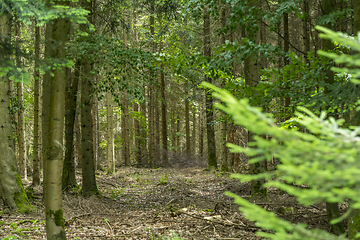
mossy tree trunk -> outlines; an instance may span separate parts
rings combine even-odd
[[[0,110],[1,114],[0,123],[0,150],[1,154],[0,159],[0,189],[1,197],[5,206],[6,206],[12,211],[26,212],[31,208],[22,183],[20,175],[17,168],[17,163],[15,153],[15,148],[13,139],[12,118],[10,111],[9,82],[8,76],[3,76],[0,80]],[[2,26],[0,29],[0,41],[4,42],[6,45],[10,46],[10,31],[11,25],[10,14],[4,11],[0,17],[0,25]],[[8,52],[4,52],[3,56],[5,60],[10,61],[10,49]]]
[[[63,154],[63,138],[65,111],[64,107],[65,103],[66,72],[64,66],[53,71],[53,75],[51,78],[49,109],[48,135],[46,152],[47,156],[45,170],[46,168],[45,202],[46,224],[47,239],[66,239],[62,207],[62,176]],[[55,59],[65,59],[66,55],[65,45],[68,38],[67,36],[69,24],[69,21],[63,18],[58,18],[54,20],[52,30],[52,38],[57,46],[50,56]],[[66,6],[70,3],[67,1],[56,1],[55,4]]]

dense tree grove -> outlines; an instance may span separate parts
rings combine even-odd
[[[296,239],[354,239],[360,228],[360,208],[357,190],[360,181],[355,176],[358,158],[358,139],[359,111],[358,62],[360,22],[360,0],[243,0],[194,0],[188,1],[174,0],[116,1],[98,0],[41,1],[1,0],[0,5],[0,103],[1,121],[0,192],[3,203],[10,211],[30,212],[33,208],[28,201],[29,189],[43,187],[47,239],[66,239],[65,222],[63,215],[62,194],[81,187],[81,197],[101,197],[103,193],[98,188],[96,176],[101,170],[112,176],[120,168],[130,167],[154,169],[174,167],[180,159],[200,164],[207,171],[245,174],[242,180],[251,182],[251,201],[269,201],[267,186],[276,187],[296,197],[298,202],[304,206],[325,201],[329,232],[309,232],[302,226],[292,227],[280,219],[274,219],[231,193],[226,194],[234,197],[251,220],[260,222],[259,227],[273,231],[280,235],[262,234],[274,239],[291,239],[285,233],[293,233]],[[343,215],[338,207],[343,201],[349,204],[348,211]],[[285,229],[264,223],[263,219],[279,223]],[[31,181],[31,186],[24,190],[23,181]],[[307,169],[312,169],[314,175],[319,174],[316,181]],[[297,189],[307,187],[308,193]]]

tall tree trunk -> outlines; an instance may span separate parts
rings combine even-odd
[[[98,193],[95,176],[94,156],[92,138],[93,140],[92,118],[91,114],[92,106],[92,95],[94,94],[93,87],[93,77],[91,74],[92,69],[92,65],[86,55],[81,57],[82,65],[84,74],[82,79],[81,90],[81,127],[82,125],[81,132],[82,133],[81,140],[82,164],[82,194],[85,196],[90,196]],[[82,0],[82,7],[86,10],[90,12],[88,19],[91,24],[92,22],[92,14],[93,10],[92,1]],[[86,41],[91,41],[89,36]]]
[[[220,122],[220,139],[221,165],[220,167],[221,171],[229,172],[229,168],[227,156],[226,137],[227,139],[227,122],[224,118],[224,120]],[[221,14],[221,27],[224,28],[226,27],[226,14],[227,10],[225,4],[222,5]],[[226,37],[224,33],[223,33],[220,40],[221,44],[225,44]],[[221,82],[221,87],[224,88],[226,84],[225,80],[223,78]],[[225,113],[222,113],[222,116],[225,116]]]
[[[245,82],[247,86],[255,87],[260,81],[260,74],[261,60],[258,55],[254,55],[249,57],[245,60],[244,67]],[[267,190],[262,186],[266,181],[262,179],[260,180],[253,180],[251,183],[251,198],[267,199]],[[265,162],[258,162],[250,165],[250,173],[254,175],[259,174],[265,172]],[[249,35],[249,38],[256,44],[260,44],[260,33],[261,32],[257,31]],[[254,133],[248,131],[248,144],[254,141],[253,136],[254,138]],[[253,5],[256,9],[260,7],[260,3],[255,1],[254,0]],[[243,28],[242,36],[246,35]],[[257,23],[259,27],[259,22],[257,22]]]
[[[191,142],[190,133],[190,120],[189,115],[190,113],[189,108],[189,101],[187,97],[185,100],[185,118],[186,140],[186,154],[189,155],[190,155],[191,150],[190,147],[190,140]]]
[[[330,232],[334,234],[339,235],[345,232],[345,230],[342,222],[339,223],[334,225],[330,225],[330,221],[339,217],[340,217],[340,213],[338,205],[338,203],[334,203],[326,202],[326,206],[328,221],[330,226]],[[337,10],[336,5],[336,0],[322,0],[321,5],[323,12],[324,15],[328,15]],[[331,85],[333,85],[334,81],[334,72],[327,68],[326,73],[326,77],[324,80],[327,85],[325,86],[324,91],[325,94],[329,94],[331,91]],[[332,41],[323,39],[322,42],[322,48],[326,51],[331,50],[335,47]],[[334,26],[330,23],[328,23],[324,26],[330,29],[334,29]]]
[[[96,95],[95,93],[93,98],[92,115],[93,133],[93,145],[94,157],[94,161],[95,173],[100,164],[98,155],[99,144],[99,140],[98,121],[98,100]]]
[[[136,165],[137,167],[141,167],[141,132],[140,128],[139,117],[137,116],[141,115],[137,113],[139,113],[139,105],[138,103],[134,101],[134,105],[133,107],[135,114],[134,120],[135,138],[135,151],[136,157],[135,155]]]
[[[141,165],[146,165],[147,156],[149,152],[148,147],[148,140],[147,142],[148,135],[147,130],[149,123],[148,119],[149,120],[147,112],[148,112],[147,105],[146,101],[144,100],[141,104],[141,110],[143,118],[143,123],[142,121],[140,132],[141,130],[141,150],[140,148],[141,154]],[[144,95],[146,95],[146,88],[144,85]]]
[[[69,68],[68,72],[66,89],[65,110],[65,153],[63,169],[62,184],[62,190],[69,190],[77,185],[75,176],[74,147],[74,132],[75,120],[77,104],[77,100],[78,84],[80,76],[80,62],[78,59],[75,64],[75,69],[73,78],[71,75]]]
[[[127,90],[125,90],[124,95],[123,102],[124,114],[122,118],[123,120],[123,130],[122,128],[123,134],[123,138],[124,142],[123,147],[123,154],[125,166],[129,166],[131,165],[130,158],[130,141],[129,137],[130,133],[129,122],[129,112],[128,99],[128,95]]]
[[[354,209],[351,213],[348,220],[348,237],[351,239],[355,239],[355,235],[359,233],[360,231],[360,210],[358,209]],[[353,3],[353,27],[354,35],[357,36],[357,34],[360,30],[360,0],[353,0],[352,5]],[[351,203],[350,201],[350,205],[354,203]]]
[[[195,106],[193,106],[192,115],[193,115],[192,118],[193,125],[192,128],[192,145],[191,150],[192,148],[192,154],[195,155],[196,153],[196,110]]]
[[[180,115],[177,115],[176,128],[176,151],[177,153],[181,153],[181,148],[182,150],[181,143],[181,138],[180,140],[181,132],[181,122]]]
[[[47,182],[46,177],[46,173],[47,149],[49,130],[49,122],[50,100],[51,76],[50,71],[46,71],[43,76],[42,91],[42,98],[41,96],[42,104],[42,113],[41,117],[42,127],[42,146],[43,172],[43,196],[47,195],[46,194],[46,184]],[[45,59],[50,59],[53,54],[52,52],[54,43],[52,38],[52,34],[53,22],[49,21],[46,25],[45,34]],[[49,5],[49,1],[47,0],[47,5]]]
[[[203,106],[202,106],[203,104],[200,98],[199,103],[199,150],[199,154],[202,158],[204,153],[203,144],[203,130],[204,132],[203,123]]]
[[[46,164],[46,176],[45,203],[47,239],[66,239],[64,227],[64,222],[62,208],[62,176],[63,154],[63,138],[65,109],[65,96],[66,76],[65,67],[60,67],[62,68],[53,71],[53,77],[51,77],[50,98],[49,104],[50,106],[49,112],[48,135],[49,133],[46,151],[47,155]],[[56,59],[65,59],[66,55],[65,45],[68,38],[67,36],[69,24],[68,20],[61,18],[57,18],[54,22],[52,30],[52,38],[58,46],[50,56]],[[68,5],[68,2],[56,1],[55,4],[64,5]]]
[[[213,168],[217,168],[216,148],[215,139],[215,134],[213,114],[213,99],[212,94],[208,91],[206,91],[206,118],[207,128],[206,126],[207,131],[208,153],[208,167],[209,169]],[[212,57],[211,56],[210,35],[210,16],[208,12],[208,9],[205,5],[204,10],[204,56],[208,58]],[[205,75],[205,81],[212,83],[212,79]]]
[[[10,210],[14,211],[27,212],[31,207],[23,187],[21,177],[18,171],[15,153],[14,141],[13,140],[12,119],[10,109],[9,84],[8,76],[4,76],[0,78],[0,110],[1,114],[0,123],[0,153],[1,151],[0,160],[0,189],[1,197],[5,206],[9,207]],[[10,14],[4,11],[0,17],[0,40],[0,41],[10,46],[10,31],[11,27]],[[11,50],[2,54],[5,61],[10,61]]]
[[[166,90],[165,81],[165,77],[163,72],[161,72],[160,75],[161,96],[161,111],[162,131],[162,143],[163,147],[162,162],[164,166],[167,166],[169,164],[168,159],[168,142],[167,137],[168,139],[167,126],[167,114],[166,93],[165,95]]]
[[[17,97],[19,106],[20,106],[18,110],[18,129],[17,135],[18,139],[19,159],[18,158],[19,164],[19,170],[20,174],[24,177],[25,181],[27,178],[27,168],[26,147],[25,127],[24,110],[23,89],[23,84],[20,80],[17,83]],[[18,20],[16,23],[16,42],[17,48],[20,48],[21,30],[20,22]],[[21,59],[19,55],[17,55],[16,58],[16,64],[18,68],[21,68],[22,62],[21,64]]]
[[[155,158],[156,150],[155,141],[156,143],[155,120],[155,87],[154,85],[150,83],[150,91],[149,96],[150,100],[149,113],[148,111],[150,133],[149,138],[149,152],[150,160],[149,164],[151,168],[155,168],[156,166]],[[154,2],[152,2],[151,9],[150,24],[150,28],[151,36],[154,37],[155,33],[155,20],[154,16],[155,12],[155,7]],[[155,52],[155,43],[153,40],[152,45],[152,51]],[[154,75],[154,73],[150,74]],[[152,77],[155,78],[154,76]]]
[[[106,116],[107,120],[107,132],[106,130],[107,138],[107,171],[112,174],[115,173],[114,146],[114,136],[113,115],[113,98],[112,93],[108,91],[106,94],[107,114]]]
[[[34,118],[33,141],[33,173],[32,186],[38,186],[40,183],[40,168],[39,145],[39,110],[40,104],[39,106],[40,90],[40,72],[39,68],[40,50],[40,27],[36,26],[37,20],[34,21],[35,27],[35,39],[34,43],[35,47],[35,57],[34,80]]]

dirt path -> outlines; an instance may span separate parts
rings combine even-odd
[[[243,197],[248,197],[249,189],[248,184],[242,184],[237,180],[229,179],[228,175],[222,175],[217,172],[207,172],[200,168],[172,169],[161,169],[155,170],[131,168],[122,168],[114,175],[107,175],[103,173],[97,176],[98,189],[104,194],[102,198],[93,197],[88,199],[81,198],[77,189],[64,195],[64,216],[66,220],[66,231],[68,239],[170,239],[177,236],[186,239],[261,239],[255,235],[256,226],[244,219],[233,203],[231,198],[224,196],[224,191],[228,190],[234,192]],[[41,201],[41,187],[36,192],[39,199],[32,199],[32,204],[38,209],[28,215],[7,215],[4,210],[0,212],[0,238],[16,236],[20,239],[45,239],[44,207]],[[325,227],[324,206],[320,205],[306,208],[297,205],[293,198],[274,190],[269,193],[271,201],[266,203],[258,203],[265,208],[271,210],[276,210],[286,218],[295,222],[307,222],[310,227]],[[285,214],[283,209],[292,211]],[[4,209],[1,200],[0,209]]]

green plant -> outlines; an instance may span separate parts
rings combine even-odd
[[[160,180],[157,185],[164,185],[168,184],[168,176],[166,172],[164,175]]]
[[[232,174],[232,178],[237,178],[244,182],[266,178],[267,182],[263,187],[276,187],[296,197],[300,204],[307,206],[324,201],[331,202],[344,202],[347,198],[351,203],[347,212],[339,218],[332,221],[333,224],[343,220],[355,212],[358,217],[360,206],[360,163],[359,159],[360,151],[360,127],[343,128],[344,120],[340,119],[336,120],[331,117],[327,118],[325,111],[317,116],[304,107],[298,107],[294,121],[307,130],[307,134],[290,128],[279,128],[276,124],[276,120],[269,114],[262,113],[260,108],[252,107],[247,99],[238,100],[228,92],[207,83],[202,84],[213,90],[215,96],[219,98],[225,105],[217,104],[218,108],[231,115],[235,123],[243,126],[257,135],[249,147],[246,148],[227,143],[233,153],[241,152],[250,157],[249,163],[254,163],[262,161],[271,161],[272,157],[279,159],[280,163],[274,171],[253,175]],[[257,226],[272,231],[270,232],[258,232],[258,236],[279,240],[297,239],[316,240],[333,240],[347,239],[344,235],[336,236],[319,229],[308,229],[305,224],[293,224],[277,217],[275,213],[269,212],[258,206],[230,192],[225,192],[226,195],[234,198],[236,204],[240,205],[240,209],[249,220],[255,221]],[[326,33],[326,37],[335,41],[349,45],[360,51],[360,45],[358,41],[334,32],[319,28]],[[360,67],[359,55],[340,57],[336,54],[320,53],[336,59],[338,63],[345,63],[347,67]],[[350,226],[357,227],[359,223],[349,223],[349,233],[358,231]],[[354,71],[348,69],[345,71],[360,77],[360,71],[354,68]],[[290,184],[292,183],[299,185],[305,184],[308,188],[301,189]],[[263,139],[261,135],[269,135],[272,139]],[[354,238],[359,237],[360,234],[352,234]],[[336,71],[343,71],[337,67]],[[359,218],[353,217],[353,221]]]

